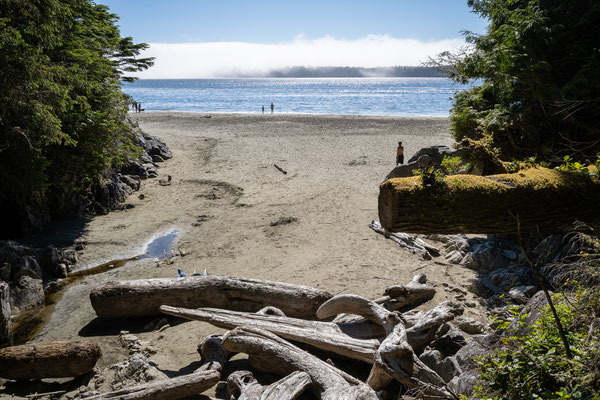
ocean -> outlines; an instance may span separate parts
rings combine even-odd
[[[124,84],[123,91],[128,94],[147,111],[179,111],[223,113],[261,113],[263,105],[266,113],[271,113],[270,104],[274,103],[274,113],[354,115],[415,116],[448,116],[452,103],[452,97],[455,92],[470,87],[454,83],[447,78],[250,78],[238,78],[234,79],[188,79],[142,80]]]

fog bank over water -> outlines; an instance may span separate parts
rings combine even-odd
[[[299,35],[291,42],[268,43],[226,42],[178,43],[150,43],[150,48],[143,53],[144,57],[156,57],[155,66],[137,75],[143,79],[193,78],[211,78],[241,76],[267,77],[271,71],[288,69],[294,66],[310,67],[349,67],[364,68],[387,67],[403,65],[419,65],[441,52],[461,48],[465,43],[463,39],[457,38],[435,41],[395,38],[385,35],[371,35],[355,40],[346,40],[328,36],[312,39]]]

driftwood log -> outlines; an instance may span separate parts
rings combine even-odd
[[[429,244],[415,235],[401,232],[390,232],[385,230],[378,221],[373,220],[369,225],[370,228],[395,242],[402,247],[409,249],[414,254],[418,254],[427,260],[440,255],[440,251],[439,248]]]
[[[256,369],[282,376],[286,376],[296,371],[305,372],[311,379],[311,391],[319,398],[323,400],[378,400],[377,395],[371,388],[361,381],[297,347],[276,335],[264,330],[243,327],[239,327],[227,332],[223,338],[223,345],[228,351],[248,354],[251,365]]]
[[[417,274],[407,285],[398,285],[390,286],[384,291],[385,296],[375,300],[375,302],[382,305],[388,310],[393,311],[416,306],[433,298],[435,294],[435,288],[427,283],[427,279],[425,274]]]
[[[347,313],[360,315],[377,324],[386,330],[387,336],[378,348],[375,357],[375,361],[367,382],[372,389],[377,390],[385,388],[394,378],[409,388],[419,390],[423,396],[433,396],[453,397],[452,393],[447,389],[444,380],[435,372],[428,367],[418,358],[409,342],[406,327],[406,320],[397,312],[391,312],[375,302],[355,295],[343,294],[334,297],[323,304],[317,311],[317,317],[322,318],[330,317],[340,313]]]
[[[227,395],[228,400],[294,400],[310,386],[311,382],[310,376],[304,372],[297,371],[268,386],[261,385],[253,376],[251,372],[242,370],[236,371],[229,375],[227,382]]]
[[[13,380],[26,380],[48,378],[76,377],[87,373],[92,370],[102,354],[101,348],[97,343],[87,340],[55,340],[47,342],[21,345],[0,349],[0,377]]]
[[[246,278],[210,276],[180,278],[151,279],[109,282],[93,289],[89,295],[93,307],[99,317],[113,318],[160,315],[159,306],[168,305],[190,308],[210,307],[251,312],[255,312],[267,306],[279,307],[286,315],[302,318],[313,318],[318,307],[332,295],[327,292],[306,286]]]
[[[148,383],[103,394],[86,398],[89,400],[143,400],[149,399],[156,400],[171,400],[184,398],[196,395],[203,392],[218,383],[221,375],[218,371],[208,370],[177,377],[165,380],[153,381]]]
[[[385,181],[380,185],[379,202],[379,217],[383,228],[389,232],[430,233],[452,234],[461,233],[516,233],[518,217],[521,231],[554,232],[572,228],[574,220],[580,220],[593,227],[600,227],[600,209],[597,205],[600,194],[600,179],[580,173],[537,168],[533,168],[516,173],[486,176],[456,175],[446,177],[443,183],[424,187],[421,177],[396,178]]]
[[[227,351],[223,348],[221,335],[212,335],[205,338],[198,347],[198,351],[202,358],[202,364],[195,372],[212,370],[222,372],[227,361]]]
[[[381,343],[376,339],[358,339],[344,332],[341,327],[334,323],[329,322],[311,321],[281,316],[239,312],[227,310],[209,308],[187,309],[177,307],[161,306],[161,311],[167,314],[189,319],[207,322],[215,326],[226,329],[231,329],[241,326],[268,331],[286,339],[310,345],[316,348],[361,361],[372,364],[375,352]],[[352,332],[351,324],[345,324],[349,332]],[[375,327],[372,332],[376,333],[381,331]],[[362,330],[367,325],[360,325]]]

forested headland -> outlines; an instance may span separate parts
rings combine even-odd
[[[0,94],[0,216],[2,220],[0,236],[20,235],[45,227],[52,217],[78,216],[86,211],[85,199],[93,187],[109,169],[120,165],[140,151],[133,143],[133,130],[125,119],[129,104],[129,98],[121,92],[121,82],[134,80],[131,74],[149,67],[153,60],[137,56],[148,45],[134,43],[131,37],[121,37],[117,24],[117,16],[110,13],[107,7],[88,0],[0,0]]]

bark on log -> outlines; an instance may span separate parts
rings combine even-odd
[[[264,330],[271,332],[286,339],[310,345],[316,348],[361,361],[372,364],[375,352],[379,346],[380,341],[376,339],[359,339],[351,336],[342,330],[352,331],[351,324],[343,324],[342,328],[335,323],[305,320],[279,316],[231,311],[227,310],[206,308],[196,309],[188,309],[166,306],[161,306],[161,311],[167,314],[189,319],[207,322],[215,326],[226,329],[231,329],[242,326]]]
[[[288,316],[303,318],[314,318],[316,309],[332,295],[327,292],[306,286],[261,280],[232,277],[205,276],[198,277],[151,279],[109,282],[93,289],[89,295],[93,307],[99,317],[111,318],[160,315],[159,306],[168,305],[190,308],[213,307],[242,311],[255,312],[266,306],[278,307]]]
[[[430,233],[450,234],[463,233],[515,233],[517,229],[516,215],[522,231],[554,232],[572,228],[574,220],[580,220],[593,227],[600,227],[600,208],[596,205],[600,197],[600,180],[580,173],[537,168],[533,168],[516,173],[486,176],[456,175],[446,177],[442,185],[423,186],[421,177],[397,178],[381,183],[379,197],[379,218],[384,229],[391,232]]]
[[[419,351],[426,347],[429,343],[435,339],[440,328],[447,322],[452,320],[456,317],[463,314],[464,309],[460,304],[448,301],[439,304],[431,310],[424,312],[420,312],[411,316],[404,316],[407,323],[407,332],[408,342],[415,351]]]
[[[223,346],[229,351],[247,353],[250,357],[251,365],[259,370],[285,376],[297,371],[302,371],[308,374],[312,380],[311,390],[319,398],[323,400],[377,400],[378,398],[375,392],[365,384],[357,379],[269,332],[263,330],[243,327],[239,327],[226,333],[223,338]]]
[[[153,381],[149,383],[127,388],[104,394],[88,397],[87,400],[143,400],[147,399],[158,400],[171,400],[184,398],[201,393],[218,383],[221,375],[218,371],[210,370],[190,374],[165,380]]]
[[[24,380],[48,378],[76,377],[87,373],[92,370],[102,354],[101,348],[97,343],[87,340],[55,340],[48,342],[21,345],[0,349],[0,377],[13,380]]]
[[[311,382],[310,376],[304,372],[297,371],[268,386],[261,386],[253,376],[250,371],[236,371],[229,375],[227,382],[227,396],[228,400],[294,400],[299,396],[310,386]]]

